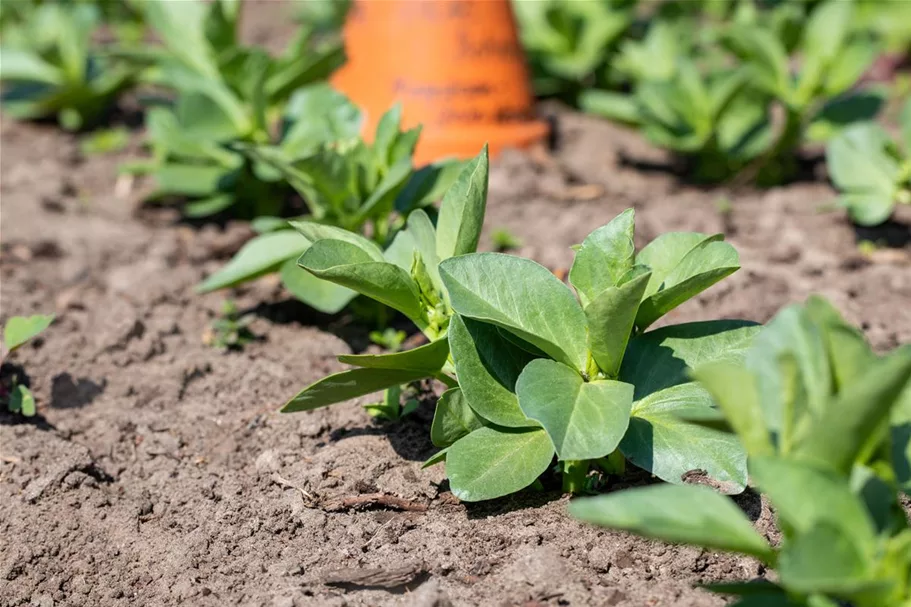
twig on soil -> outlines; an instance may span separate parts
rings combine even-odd
[[[343,498],[323,504],[320,508],[327,512],[336,512],[352,510],[364,510],[379,507],[412,512],[426,512],[429,507],[425,504],[381,493],[373,493]]]
[[[314,504],[317,500],[314,496],[302,488],[281,477],[278,473],[273,473],[270,478],[275,483],[281,486],[297,490],[301,494],[305,504]]]
[[[394,569],[341,569],[328,572],[322,578],[323,584],[348,588],[379,588],[392,589],[410,585],[419,581],[427,573],[423,565],[417,566],[413,565]]]

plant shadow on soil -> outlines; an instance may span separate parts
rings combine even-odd
[[[436,397],[428,394],[421,397],[421,405],[415,412],[398,421],[374,420],[369,425],[352,428],[348,427],[338,428],[330,432],[328,440],[333,443],[359,436],[385,436],[393,449],[398,456],[408,461],[425,461],[439,449],[434,446],[430,440],[430,430],[432,422]]]
[[[894,219],[890,219],[880,225],[871,227],[854,226],[855,236],[856,242],[869,241],[883,247],[901,249],[911,244],[911,223],[904,222]]]

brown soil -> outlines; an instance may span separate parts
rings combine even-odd
[[[192,286],[226,260],[250,233],[243,225],[195,228],[177,223],[174,212],[139,210],[143,190],[115,193],[116,163],[137,152],[80,160],[75,141],[53,128],[2,121],[2,316],[55,311],[59,317],[44,336],[12,357],[29,376],[42,415],[27,423],[0,412],[0,605],[169,605],[364,606],[521,605],[712,606],[726,602],[692,586],[722,579],[749,579],[765,574],[756,562],[692,548],[667,546],[581,525],[565,516],[566,499],[555,493],[525,493],[489,503],[461,504],[448,493],[442,467],[420,470],[421,461],[435,451],[428,438],[432,405],[399,424],[375,423],[356,402],[304,414],[280,415],[274,411],[294,390],[339,367],[333,355],[364,347],[366,330],[345,317],[324,318],[289,300],[270,279],[234,293],[240,306],[258,314],[252,330],[261,338],[241,351],[224,353],[203,345],[203,336],[226,294],[195,295]],[[570,264],[572,244],[625,208],[635,206],[642,241],[669,230],[726,231],[741,254],[743,270],[669,316],[670,322],[723,317],[767,320],[780,307],[817,291],[832,299],[881,351],[911,340],[911,216],[906,212],[886,229],[864,237],[888,239],[898,247],[865,258],[856,251],[856,234],[841,214],[817,212],[834,194],[823,181],[807,182],[765,192],[702,191],[654,168],[665,160],[634,135],[595,119],[559,112],[560,145],[554,155],[509,153],[492,167],[487,233],[504,226],[527,243],[519,252],[558,270]],[[749,493],[738,500],[764,533],[772,534],[768,509]],[[720,215],[715,204],[724,195],[733,203],[729,216]]]

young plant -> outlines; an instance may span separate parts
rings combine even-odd
[[[608,69],[619,40],[633,22],[633,2],[629,0],[608,0],[604,2],[579,2],[571,0],[520,0],[513,3],[520,28],[522,42],[532,68],[534,90],[540,96],[560,96],[572,102],[583,87],[589,87],[601,82]]]
[[[764,156],[759,167],[769,180],[776,181],[793,171],[794,155],[804,141],[826,141],[848,124],[874,118],[883,101],[875,95],[851,91],[878,55],[878,44],[870,32],[858,31],[852,23],[855,11],[855,0],[827,0],[818,5],[810,14],[795,51],[800,60],[798,72],[791,68],[795,63],[789,55],[786,40],[782,40],[780,31],[754,24],[734,25],[724,37],[726,46],[744,62],[750,77],[750,94],[760,93],[770,96],[783,111],[784,121],[774,134],[774,142]]]
[[[190,201],[183,210],[190,217],[205,217],[231,208],[239,216],[275,215],[281,212],[290,191],[278,171],[249,158],[235,148],[239,144],[273,144],[297,155],[314,149],[323,142],[356,135],[360,120],[349,104],[323,110],[312,127],[306,124],[312,100],[292,99],[295,92],[303,86],[323,79],[344,60],[340,43],[331,41],[312,49],[307,29],[278,57],[272,57],[263,49],[239,46],[237,33],[241,3],[233,0],[219,0],[209,3],[193,0],[178,2],[144,2],[145,17],[164,44],[164,48],[122,49],[122,53],[148,66],[144,73],[146,81],[177,93],[173,104],[151,108],[145,118],[152,161],[124,166],[122,170],[153,175],[158,188],[153,197],[177,197]],[[330,139],[314,138],[317,128],[325,125],[326,116],[333,116],[332,127],[342,129]]]
[[[829,143],[827,150],[827,165],[832,180],[841,193],[839,204],[847,209],[852,220],[860,225],[871,226],[883,223],[890,217],[898,204],[911,204],[911,101],[907,101],[901,116],[901,143],[892,140],[882,127],[873,123],[858,124],[845,130]]]
[[[37,315],[28,317],[13,317],[9,319],[4,327],[3,342],[0,346],[0,364],[11,353],[35,337],[49,326],[54,319],[54,315]],[[8,411],[30,417],[36,415],[36,410],[34,398],[27,386],[16,381],[14,376],[11,386],[0,384],[0,398],[6,405]]]
[[[260,165],[276,172],[296,190],[307,204],[311,216],[301,221],[287,221],[272,217],[261,217],[253,224],[261,233],[245,245],[226,266],[206,279],[198,288],[203,292],[239,285],[271,272],[279,272],[283,285],[298,299],[324,313],[338,313],[357,295],[354,290],[319,278],[298,268],[297,261],[316,239],[351,233],[368,237],[372,247],[385,248],[391,244],[408,214],[438,198],[442,189],[452,182],[460,165],[454,162],[446,162],[413,171],[412,157],[420,129],[401,131],[401,108],[396,106],[381,118],[372,145],[356,137],[324,145],[307,155],[296,157],[287,147],[253,146],[245,148],[246,154]],[[308,141],[345,133],[346,127],[336,114],[348,103],[346,98],[324,85],[300,92],[302,103],[309,110],[299,124],[309,134]],[[350,105],[353,111],[359,125],[361,115]],[[342,128],[328,127],[341,122]],[[350,116],[347,110],[340,115]]]
[[[439,272],[440,261],[474,252],[478,244],[486,206],[488,171],[487,148],[465,165],[443,198],[435,227],[425,211],[420,208],[411,212],[404,228],[396,233],[390,246],[384,250],[359,234],[311,222],[293,222],[306,240],[306,249],[297,262],[302,269],[314,277],[352,290],[398,311],[407,317],[423,332],[429,343],[407,351],[375,355],[341,355],[339,361],[357,367],[324,378],[302,390],[283,407],[282,412],[305,411],[363,396],[382,390],[398,390],[399,386],[434,377],[451,387],[456,386],[449,357],[449,342],[446,338],[452,312]]]
[[[251,314],[240,314],[235,303],[229,299],[222,303],[220,316],[213,321],[209,329],[205,334],[203,340],[205,344],[214,348],[226,350],[234,349],[239,350],[249,343],[255,341],[256,337],[249,328],[255,317]]]
[[[737,605],[771,605],[813,607],[911,605],[911,533],[899,493],[911,489],[911,431],[911,345],[881,357],[873,353],[858,330],[844,322],[825,300],[812,297],[805,306],[786,307],[757,337],[741,363],[726,359],[700,366],[694,375],[716,399],[719,410],[699,419],[699,423],[735,432],[749,455],[750,477],[770,499],[782,534],[781,544],[773,548],[753,527],[748,518],[732,502],[708,488],[697,486],[651,486],[572,502],[571,514],[593,523],[667,541],[686,543],[753,556],[778,571],[777,582],[716,584],[708,589],[742,596]]]
[[[46,3],[24,12],[25,20],[4,29],[0,49],[0,81],[3,85],[2,107],[10,116],[26,120],[55,117],[66,130],[78,130],[95,124],[114,103],[119,94],[134,84],[134,70],[123,62],[97,53],[92,47],[92,35],[100,24],[100,13],[94,5]]]
[[[634,214],[631,208],[587,237],[579,248],[568,277],[577,295],[547,269],[529,260],[496,253],[465,255],[441,262],[440,273],[455,314],[450,324],[449,343],[459,387],[444,394],[438,405],[431,439],[444,450],[427,463],[444,460],[453,493],[465,501],[491,499],[512,493],[535,483],[557,457],[565,491],[585,491],[589,471],[596,467],[607,473],[620,473],[626,460],[669,482],[680,482],[685,473],[699,468],[733,492],[740,492],[746,484],[745,456],[735,439],[680,419],[677,412],[712,410],[711,397],[687,377],[688,368],[707,360],[738,357],[759,328],[745,321],[713,321],[673,325],[646,332],[658,318],[740,268],[737,252],[718,235],[669,232],[636,253],[633,242]]]

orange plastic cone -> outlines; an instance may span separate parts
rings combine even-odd
[[[489,144],[492,156],[507,147],[524,147],[545,137],[548,130],[546,123],[534,120],[533,98],[526,66],[509,0],[354,0],[343,29],[348,61],[333,77],[332,82],[366,113],[364,136],[372,134],[381,115],[398,101],[403,105],[403,125],[408,128],[421,124],[423,128],[415,158],[420,165],[447,156],[474,156],[485,142]]]

